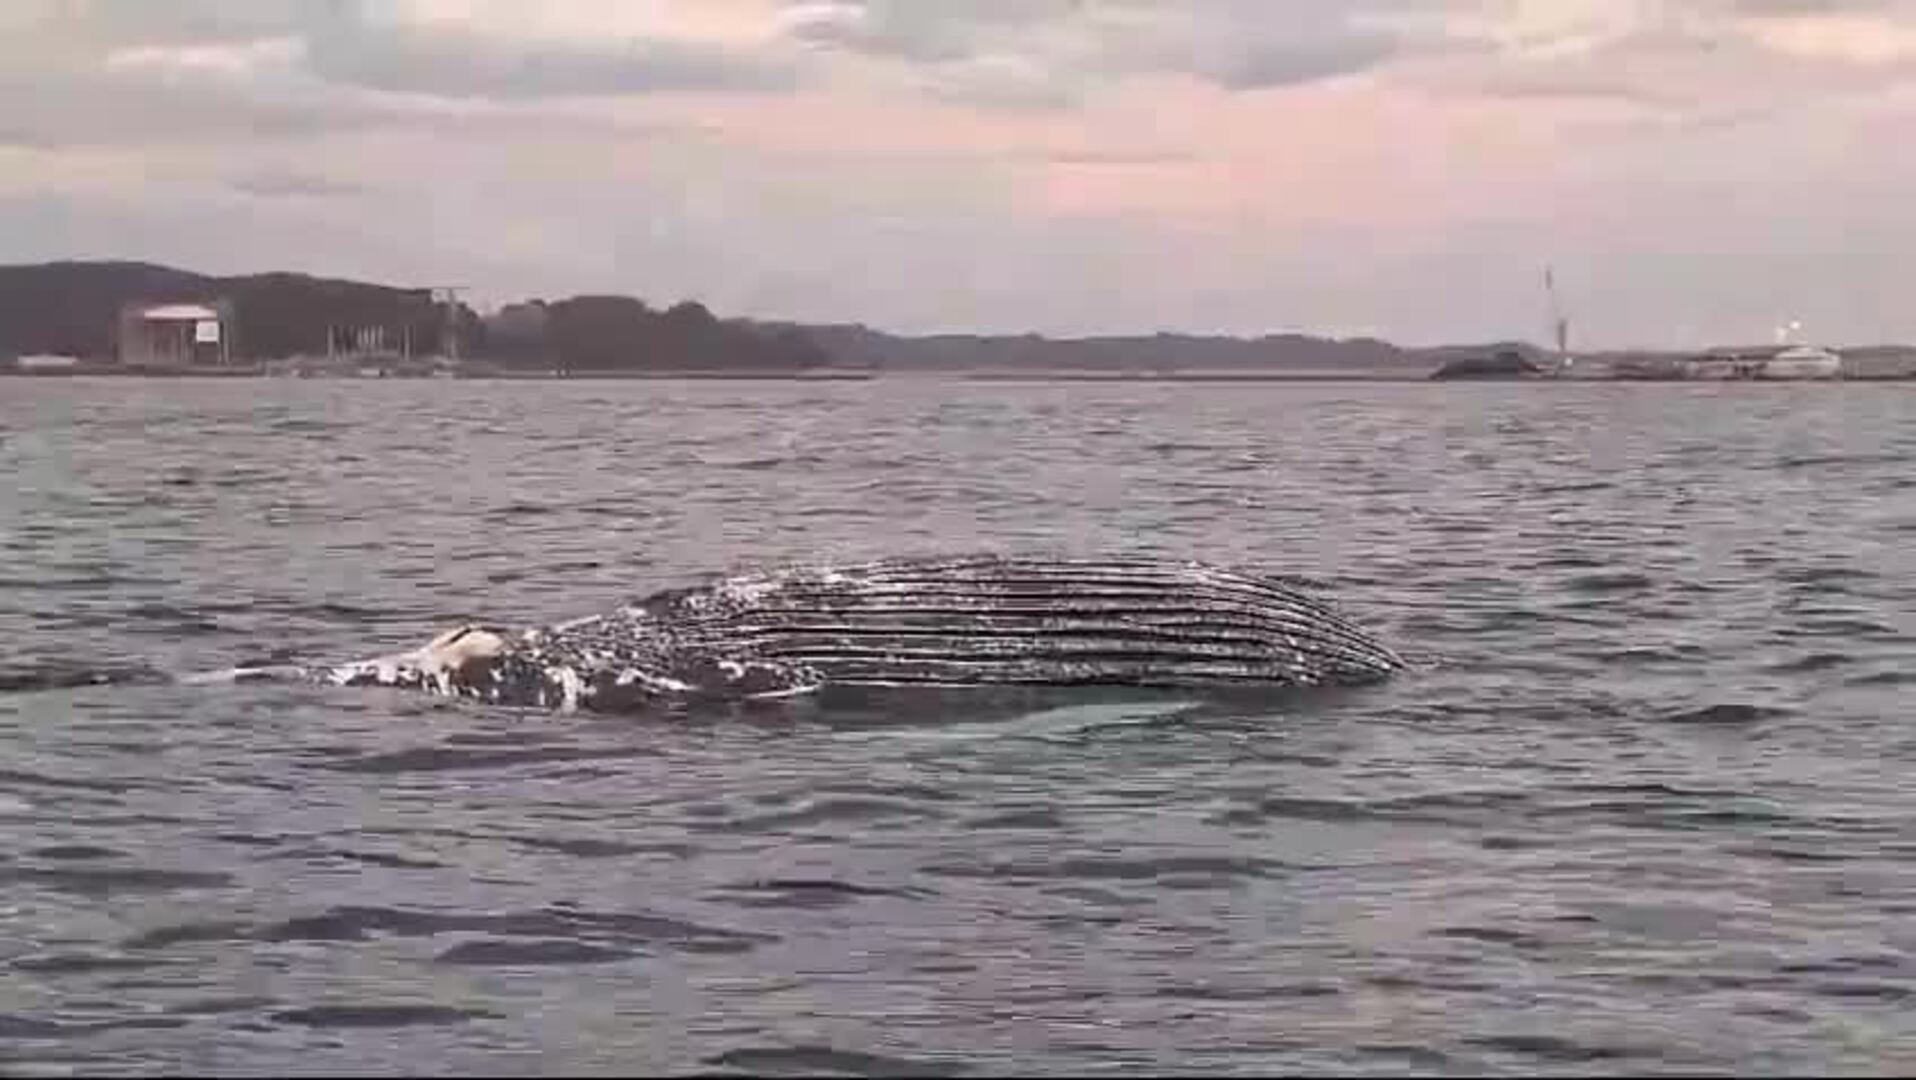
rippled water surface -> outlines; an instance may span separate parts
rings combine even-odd
[[[9,1071],[1009,1073],[1822,1071],[1901,1075],[1916,1066],[1916,635],[1916,394],[1902,386],[1145,385],[78,381],[14,379],[0,391],[0,718],[0,1061]],[[744,561],[979,549],[1159,550],[1308,577],[1423,666],[1386,687],[1247,703],[1112,695],[1023,702],[956,696],[683,718],[557,717],[297,685],[32,688],[92,669],[206,670],[268,656],[357,655],[402,646],[466,616],[525,622],[572,616]]]

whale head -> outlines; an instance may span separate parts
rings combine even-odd
[[[593,620],[515,633],[473,623],[445,630],[417,648],[319,670],[318,681],[341,686],[375,686],[412,690],[438,696],[476,699],[494,704],[575,710],[628,711],[674,700],[779,698],[810,692],[823,680],[810,666],[762,658],[712,656],[698,649],[680,650],[658,640],[655,629],[639,621]]]
[[[444,631],[419,648],[347,663],[326,670],[324,680],[338,685],[355,686],[373,685],[418,690],[449,696],[483,696],[483,687],[494,681],[495,670],[511,655],[511,642],[504,633],[486,626],[467,624]]]
[[[509,643],[506,637],[496,630],[475,624],[466,624],[443,632],[433,638],[419,652],[424,663],[437,670],[456,672],[475,665],[484,665],[506,654],[509,650]]]

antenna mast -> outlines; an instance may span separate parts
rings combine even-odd
[[[1569,364],[1568,347],[1569,319],[1562,313],[1559,303],[1554,280],[1554,267],[1546,265],[1544,272],[1544,279],[1550,324],[1549,329],[1556,347],[1557,362],[1560,369]]]

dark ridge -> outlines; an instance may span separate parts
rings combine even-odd
[[[839,579],[815,573],[789,574],[779,583],[790,590],[844,591],[841,581],[914,590],[953,586],[953,578],[972,588],[1010,594],[1032,589],[1038,596],[1055,595],[1062,586],[1075,593],[1095,594],[1105,588],[1126,596],[1144,589],[1150,596],[1181,592],[1210,597],[1250,597],[1261,603],[1298,608],[1319,617],[1340,618],[1333,604],[1276,580],[1158,559],[1055,560],[980,556],[942,560],[890,561],[840,572]]]
[[[605,748],[535,747],[516,750],[462,750],[446,746],[430,746],[355,757],[328,763],[322,767],[336,771],[377,774],[507,768],[515,766],[644,757],[650,752],[637,748]]]
[[[235,996],[206,998],[169,1005],[165,1008],[168,1014],[188,1016],[215,1016],[234,1013],[251,1013],[274,1003],[271,998]]]
[[[41,974],[78,974],[138,970],[156,966],[160,961],[146,958],[115,956],[97,956],[82,954],[60,954],[51,956],[23,958],[12,962],[11,967],[15,970]]]
[[[522,941],[475,941],[462,943],[444,951],[435,960],[440,964],[480,966],[525,966],[566,965],[614,962],[631,958],[636,954],[630,950],[593,945],[582,942],[560,939]]]
[[[880,607],[826,613],[794,607],[760,608],[733,617],[701,616],[673,622],[674,630],[689,643],[709,640],[720,647],[725,641],[762,642],[808,631],[836,635],[859,634],[904,636],[929,634],[936,637],[1050,639],[1076,632],[1131,637],[1152,637],[1149,623],[1164,628],[1157,633],[1168,640],[1188,639],[1196,629],[1229,628],[1263,632],[1261,637],[1237,636],[1236,641],[1261,643],[1265,648],[1289,648],[1286,638],[1295,638],[1299,645],[1332,654],[1355,654],[1377,664],[1392,665],[1392,656],[1372,639],[1330,622],[1295,622],[1262,612],[1121,606],[1099,607],[1072,596],[1050,606],[1009,607],[994,600],[980,600],[981,606],[920,606],[909,610]],[[829,615],[839,621],[820,622]],[[965,628],[954,634],[953,625]]]
[[[40,859],[61,861],[84,860],[119,857],[125,853],[113,849],[83,844],[70,844],[41,847],[28,852],[29,856]]]
[[[170,682],[170,677],[152,669],[133,667],[111,668],[49,664],[0,671],[0,693],[30,693],[108,685],[155,685]]]
[[[135,789],[141,785],[127,781],[99,780],[53,776],[37,772],[0,767],[0,785],[42,787],[119,794]]]
[[[836,1050],[826,1047],[767,1047],[729,1050],[707,1059],[707,1064],[743,1070],[746,1075],[842,1076],[915,1078],[959,1075],[963,1070],[956,1066],[912,1061],[889,1056]]]
[[[1763,669],[1768,672],[1785,674],[1794,673],[1812,673],[1831,669],[1853,663],[1853,658],[1845,654],[1828,652],[1816,652],[1768,665]]]
[[[223,887],[232,883],[230,876],[219,873],[132,868],[118,869],[61,867],[55,868],[12,868],[0,869],[0,882],[31,882],[58,891],[93,897],[104,897],[132,893],[151,893]]]
[[[1563,583],[1566,589],[1577,592],[1590,593],[1604,593],[1642,589],[1652,587],[1654,583],[1647,575],[1632,572],[1589,573],[1571,579]]]
[[[1137,685],[1182,686],[1189,680],[1223,683],[1236,682],[1249,686],[1266,685],[1274,678],[1295,675],[1297,669],[1272,665],[1265,667],[1150,663],[1118,663],[1102,657],[1095,665],[1085,661],[1085,670],[1077,674],[1062,673],[1057,667],[1038,662],[1020,664],[923,660],[912,664],[890,656],[860,661],[841,659],[834,662],[834,678],[894,684],[966,685],[988,674],[994,682],[1060,686]]]
[[[731,886],[721,890],[732,903],[747,907],[772,908],[804,908],[819,909],[845,906],[866,898],[882,897],[922,898],[928,895],[924,890],[870,886],[830,879],[774,879]]]
[[[1294,651],[1286,642],[1240,635],[1171,633],[1143,628],[1069,627],[1042,628],[1024,632],[1005,632],[993,628],[901,631],[847,626],[816,631],[792,630],[751,635],[769,656],[827,655],[896,652],[905,656],[940,658],[959,650],[975,655],[985,645],[997,645],[1005,658],[1022,657],[1072,658],[1118,656],[1213,659],[1263,663],[1292,658],[1292,653],[1339,658],[1345,655],[1341,650],[1319,650],[1302,641]]]
[[[1529,949],[1540,947],[1544,943],[1537,936],[1519,931],[1497,927],[1456,926],[1435,931],[1438,936],[1494,944],[1508,945]]]
[[[1082,856],[1053,859],[1013,859],[985,862],[959,862],[928,868],[925,872],[946,877],[1057,880],[1074,882],[1097,881],[1147,881],[1182,875],[1195,875],[1218,879],[1261,879],[1275,876],[1291,867],[1271,858],[1186,855],[1155,857]]]
[[[250,937],[250,929],[245,923],[220,921],[159,927],[125,940],[123,947],[130,950],[166,948],[178,944],[243,941]]]
[[[429,859],[417,859],[391,853],[364,851],[342,848],[306,848],[288,851],[274,856],[276,858],[301,860],[336,859],[395,869],[427,869],[445,867],[444,863]]]
[[[629,947],[660,945],[692,952],[743,952],[777,939],[760,934],[704,926],[661,916],[552,909],[499,915],[444,914],[375,907],[335,907],[319,915],[297,917],[251,932],[252,941],[365,941],[381,933],[405,937],[429,937],[444,933],[472,933],[526,938],[576,940],[591,939]]]
[[[392,1004],[388,1005],[332,1005],[286,1010],[272,1014],[273,1019],[281,1023],[320,1028],[398,1027],[431,1024],[461,1023],[480,1018],[490,1018],[496,1015],[484,1011],[428,1005]]]
[[[1139,582],[1182,587],[1206,586],[1245,589],[1329,613],[1330,604],[1266,575],[1245,573],[1205,565],[1142,556],[1093,558],[1077,557],[1048,558],[973,554],[911,559],[881,559],[859,567],[854,579],[871,583],[922,587],[927,572],[937,575],[936,582],[955,572],[972,572],[978,582],[1056,582],[1130,584]],[[793,583],[831,584],[829,580],[810,574],[793,574]]]
[[[1624,1050],[1609,1047],[1587,1046],[1558,1036],[1540,1035],[1506,1035],[1471,1038],[1467,1042],[1489,1049],[1515,1053],[1548,1061],[1568,1063],[1587,1063],[1611,1060],[1627,1056]]]
[[[540,850],[548,850],[579,858],[610,858],[646,854],[665,854],[683,858],[690,852],[685,846],[656,843],[631,843],[584,837],[573,838],[557,837],[528,837],[507,837],[509,843]]]
[[[1056,830],[1065,826],[1065,819],[1057,809],[1049,807],[1036,807],[1028,809],[1004,811],[974,818],[962,823],[964,828],[972,830],[1004,829],[1011,830]]]
[[[1016,658],[1101,664],[1158,658],[1195,664],[1233,662],[1266,675],[1322,669],[1324,673],[1377,675],[1403,666],[1398,657],[1330,608],[1281,584],[1204,566],[1158,559],[1040,559],[976,555],[740,574],[715,590],[709,584],[657,595],[641,605],[675,631],[684,645],[721,653],[738,647],[761,655],[827,666],[878,660],[881,653],[937,662],[996,641],[1004,664]],[[827,672],[827,678],[849,677],[842,669]],[[946,674],[920,681],[950,681]]]
[[[1668,713],[1657,718],[1662,723],[1683,725],[1732,726],[1756,723],[1785,714],[1783,710],[1741,703],[1721,703],[1697,708]]]
[[[860,612],[905,613],[919,611],[927,600],[952,601],[954,606],[939,614],[1000,615],[1010,616],[1083,611],[1118,616],[1162,613],[1200,618],[1214,613],[1248,615],[1275,626],[1326,627],[1362,637],[1345,616],[1324,606],[1297,603],[1287,598],[1190,587],[1171,582],[1134,581],[1123,585],[1057,581],[1021,588],[1016,583],[962,584],[930,579],[913,583],[882,582],[884,591],[816,587],[800,581],[780,589],[753,605],[754,611],[779,612],[776,602],[803,602],[808,611],[836,613],[848,609]],[[702,605],[687,604],[681,610],[685,616],[696,617]]]

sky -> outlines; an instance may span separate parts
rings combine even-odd
[[[661,305],[693,298],[721,313],[925,332],[1371,334],[1409,345],[1547,337],[1546,266],[1584,349],[1768,342],[1788,320],[1828,345],[1916,338],[1916,0],[142,0],[7,0],[0,4],[0,262],[131,257],[221,274],[285,268],[411,285],[463,285],[481,308],[526,297],[625,292]]]

